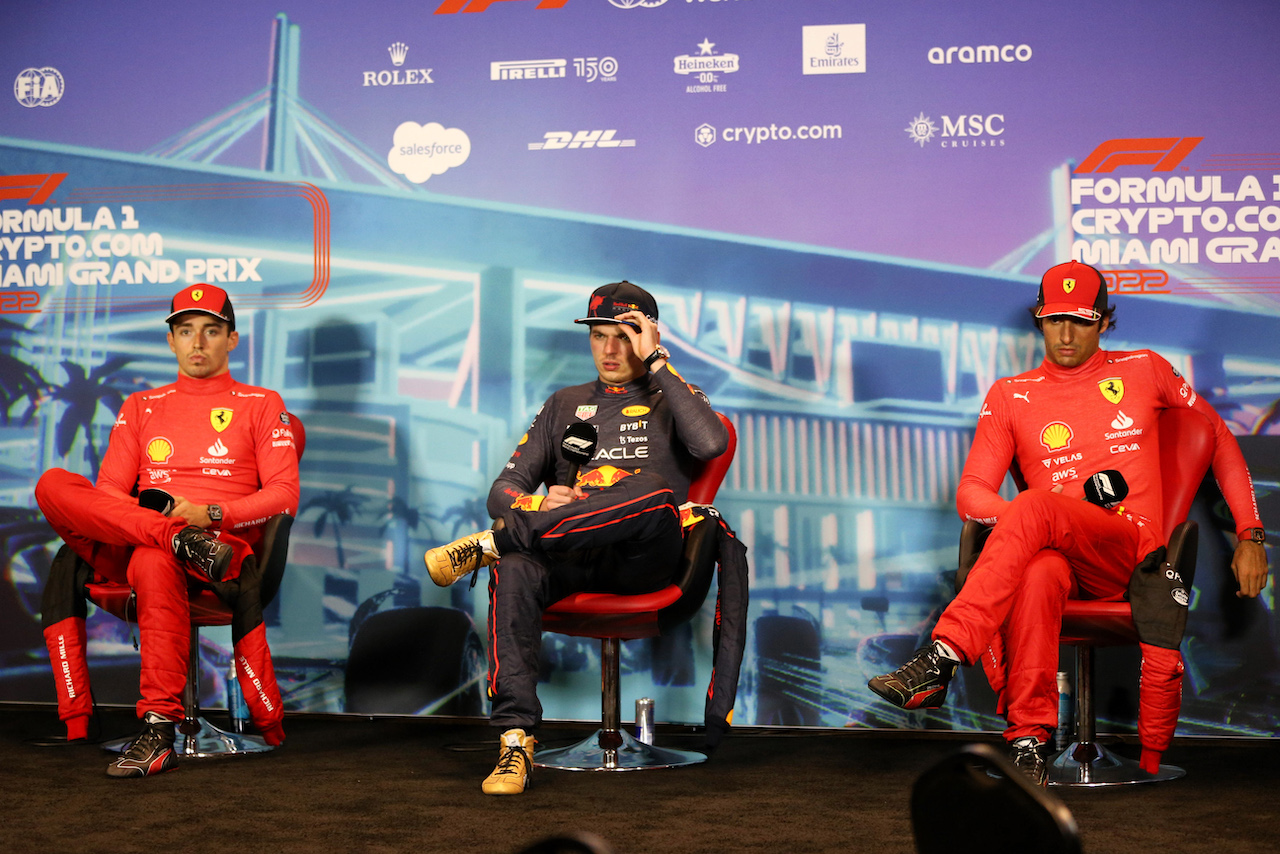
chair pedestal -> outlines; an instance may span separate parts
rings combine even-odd
[[[661,748],[641,742],[625,731],[600,729],[583,741],[568,747],[538,752],[535,756],[534,765],[538,767],[577,771],[628,771],[678,767],[706,762],[706,755],[697,752]]]
[[[1138,762],[1115,755],[1097,742],[1075,742],[1054,758],[1049,768],[1048,781],[1050,786],[1061,787],[1102,787],[1168,781],[1185,776],[1185,770],[1177,766],[1161,765],[1157,774],[1149,774],[1141,769]]]
[[[196,759],[217,758],[267,752],[275,749],[260,736],[223,730],[213,725],[200,714],[199,693],[199,628],[193,624],[191,631],[187,680],[183,694],[184,720],[177,724],[174,750],[178,757]],[[124,753],[132,743],[133,737],[105,742],[102,750],[113,753]]]
[[[1079,643],[1076,647],[1077,679],[1077,740],[1053,758],[1049,768],[1048,785],[1062,787],[1099,787],[1125,785],[1173,780],[1185,775],[1185,770],[1177,766],[1161,765],[1157,773],[1151,774],[1143,771],[1138,762],[1115,755],[1096,742],[1095,722],[1093,646]]]
[[[656,747],[638,740],[620,728],[620,678],[619,674],[620,642],[619,638],[601,638],[602,685],[602,727],[586,739],[568,747],[536,752],[533,764],[537,767],[579,771],[630,771],[677,767],[705,762],[707,757],[701,753]]]

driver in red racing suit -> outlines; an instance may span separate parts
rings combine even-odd
[[[1267,582],[1265,539],[1249,474],[1238,444],[1221,418],[1162,357],[1152,351],[1110,352],[1100,349],[1099,336],[1115,324],[1102,275],[1089,265],[1071,261],[1051,268],[1043,278],[1034,318],[1044,337],[1046,358],[1037,369],[995,383],[985,398],[956,497],[960,515],[995,527],[962,589],[937,622],[931,643],[895,672],[871,679],[869,688],[904,709],[940,707],[956,665],[982,662],[1009,725],[1005,731],[1014,764],[1044,785],[1048,736],[1057,723],[1056,669],[1062,612],[1067,598],[1122,599],[1136,567],[1165,544],[1167,534],[1161,506],[1157,416],[1165,408],[1190,407],[1212,422],[1215,438],[1213,470],[1234,517],[1239,541],[1232,564],[1243,596],[1257,596]],[[1154,773],[1177,725],[1183,667],[1179,650],[1143,642],[1139,728],[1142,769]],[[1130,489],[1121,506],[1110,510],[1084,500],[1086,480],[1099,471],[1118,471]],[[997,493],[1006,473],[1016,460],[1028,488],[1009,502]]]
[[[47,520],[66,544],[55,560],[45,592],[42,618],[57,687],[60,718],[66,723],[68,740],[84,739],[92,710],[85,657],[85,607],[81,588],[88,577],[130,585],[136,595],[141,661],[141,698],[136,708],[145,728],[130,748],[107,768],[112,777],[144,776],[174,768],[174,723],[184,717],[181,698],[187,675],[190,637],[189,579],[206,584],[234,599],[233,639],[240,678],[253,723],[270,745],[283,742],[282,703],[275,680],[252,569],[257,561],[246,561],[261,538],[261,525],[275,514],[295,512],[299,496],[297,457],[287,411],[276,392],[235,382],[228,370],[229,354],[238,344],[233,308],[224,290],[208,284],[195,284],[178,293],[170,305],[168,343],[178,360],[177,382],[127,398],[116,420],[96,483],[62,469],[51,469],[39,479],[34,495]],[[156,487],[173,496],[169,514],[139,505],[138,492]]]

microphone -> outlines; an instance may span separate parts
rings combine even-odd
[[[1117,470],[1105,470],[1094,474],[1087,479],[1084,486],[1085,499],[1089,502],[1108,510],[1115,508],[1127,497],[1129,490],[1123,475]]]
[[[582,465],[589,462],[594,454],[598,441],[598,432],[596,427],[590,423],[578,421],[568,426],[563,436],[561,444],[561,453],[563,458],[570,463],[568,487],[573,488],[577,481],[579,471]]]
[[[165,490],[157,488],[143,489],[139,494],[138,499],[139,505],[148,508],[167,516],[174,506],[175,502],[173,496]]]

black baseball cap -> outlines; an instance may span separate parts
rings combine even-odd
[[[651,294],[639,286],[624,280],[599,287],[591,294],[587,316],[573,321],[577,323],[593,325],[598,324],[625,322],[616,320],[616,316],[632,311],[637,311],[656,321],[658,317],[658,310],[656,302]]]

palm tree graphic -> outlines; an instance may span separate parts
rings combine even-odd
[[[105,407],[113,416],[123,406],[124,392],[112,384],[115,374],[133,359],[129,356],[113,356],[87,373],[82,366],[70,361],[62,361],[62,366],[68,378],[65,384],[53,388],[49,397],[66,403],[66,408],[55,429],[55,453],[64,457],[70,452],[78,433],[83,432],[87,443],[86,450],[93,472],[97,471],[100,460],[94,439],[93,422],[99,406]]]
[[[312,508],[319,508],[320,513],[314,524],[314,533],[317,538],[322,536],[327,525],[332,524],[339,568],[345,568],[345,556],[341,535],[341,525],[350,523],[364,502],[364,498],[355,494],[351,485],[341,490],[328,490],[309,499],[299,510],[299,516]]]
[[[9,425],[12,408],[25,398],[29,402],[20,422],[24,425],[29,424],[35,413],[40,398],[49,386],[37,369],[26,363],[14,353],[20,349],[19,337],[29,331],[25,326],[0,317],[0,424]]]

